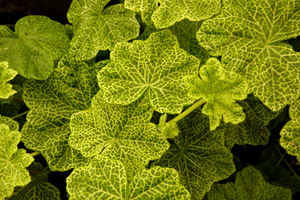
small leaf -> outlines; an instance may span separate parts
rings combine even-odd
[[[147,103],[147,100],[139,100],[127,106],[109,104],[103,101],[101,97],[103,93],[99,92],[93,99],[91,108],[89,110],[76,113],[71,117],[71,122],[70,126],[72,132],[69,138],[69,144],[74,148],[80,151],[84,156],[89,157],[101,154],[103,156],[107,156],[113,159],[121,160],[123,163],[128,174],[128,179],[132,178],[133,174],[137,171],[144,168],[148,163],[151,160],[159,158],[169,147],[169,145],[167,141],[160,138],[159,132],[157,132],[155,124],[149,123],[152,116],[153,110]]]
[[[210,129],[214,130],[220,125],[220,121],[223,117],[225,123],[230,122],[234,124],[237,124],[245,120],[245,115],[241,106],[234,101],[237,100],[244,100],[247,96],[248,88],[245,80],[240,76],[232,72],[228,72],[224,70],[221,63],[215,58],[210,58],[200,69],[200,74],[201,80],[197,75],[191,76],[186,76],[185,79],[186,83],[190,86],[188,96],[196,100],[203,98],[207,102],[203,108],[201,113],[208,115],[210,118]]]
[[[19,144],[21,136],[20,132],[14,130],[10,130],[8,125],[2,123],[0,126],[0,186],[1,184],[0,191],[0,199],[4,199],[6,197],[10,196],[13,192],[13,188],[16,186],[23,186],[30,182],[31,178],[28,171],[24,168],[31,164],[34,159],[31,155],[26,153],[26,150],[22,149],[18,149],[17,145]]]
[[[180,131],[176,123],[177,122],[166,122],[167,118],[167,115],[165,114],[161,116],[159,120],[159,124],[157,126],[157,130],[163,135],[161,136],[163,139],[172,138],[173,138],[177,136]]]
[[[96,56],[99,50],[111,50],[117,42],[123,42],[138,37],[139,33],[139,24],[135,17],[135,13],[129,10],[125,9],[123,5],[121,4],[114,5],[104,9],[105,6],[110,0],[73,0],[73,1],[68,12],[68,19],[74,26],[74,36],[71,42],[70,54],[80,60],[88,60]]]
[[[93,159],[88,166],[74,169],[70,176],[67,179],[67,190],[70,196],[70,200],[94,199],[105,200],[109,199],[120,200],[189,200],[190,196],[188,192],[179,182],[178,173],[176,170],[167,168],[155,167],[148,170],[145,169],[136,174],[132,181],[128,185],[125,168],[121,162],[116,160],[112,160],[106,157],[98,157],[98,159]]]
[[[10,96],[16,93],[16,91],[12,89],[12,85],[7,83],[9,81],[13,79],[17,74],[16,70],[8,69],[8,62],[0,62],[0,98],[6,99]]]
[[[291,155],[297,156],[297,159],[300,160],[300,111],[300,101],[298,100],[290,106],[289,115],[291,119],[291,121],[287,122],[280,132],[281,137],[280,140],[280,145]]]
[[[69,39],[66,32],[66,28],[61,24],[45,16],[36,16],[32,15],[21,18],[15,25],[15,32],[12,32],[7,26],[0,26],[0,41],[1,45],[0,52],[0,60],[8,61],[9,67],[17,71],[21,75],[27,78],[33,79],[46,80],[53,71],[55,64],[55,62],[59,60],[63,53],[67,51],[69,47]]]
[[[183,75],[191,75],[196,73],[200,62],[196,57],[187,54],[184,50],[180,49],[176,37],[172,35],[169,31],[159,31],[161,32],[152,33],[148,39],[144,41],[135,40],[131,43],[118,43],[111,53],[111,62],[100,71],[98,75],[99,86],[103,91],[103,98],[106,102],[111,103],[127,105],[137,100],[144,94],[148,97],[151,105],[157,111],[163,113],[179,114],[182,110],[184,105],[191,104],[193,101],[186,96],[187,90],[182,79]]]
[[[251,166],[247,166],[249,167],[244,168],[242,172],[238,172],[236,178],[235,183],[230,182],[225,184],[214,184],[211,190],[208,194],[208,200],[250,200],[254,199],[261,200],[292,200],[292,194],[290,189],[285,188],[271,185],[265,181],[262,175],[258,170]]]

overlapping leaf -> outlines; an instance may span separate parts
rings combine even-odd
[[[135,172],[145,167],[150,160],[157,159],[170,147],[167,141],[160,138],[160,134],[156,129],[156,125],[149,122],[152,116],[153,110],[146,99],[137,101],[127,106],[119,105],[114,105],[108,104],[101,99],[102,94],[100,91],[93,99],[91,108],[89,110],[76,113],[72,116],[70,125],[72,132],[69,139],[69,144],[74,148],[80,151],[84,156],[89,157],[101,154],[101,155],[122,161],[128,174],[128,178],[131,178]]]
[[[297,156],[297,159],[300,160],[300,111],[300,101],[298,100],[290,106],[289,115],[291,119],[291,121],[287,122],[283,128],[280,132],[281,137],[280,139],[280,143],[282,147],[286,149],[287,153],[291,154],[292,155]]]
[[[12,131],[18,131],[19,129],[19,123],[15,121],[9,117],[4,116],[0,115],[0,124],[5,124],[10,127],[8,128]]]
[[[209,128],[209,120],[207,116],[201,114],[201,109],[197,109],[182,120],[178,122],[180,131],[178,138],[175,139],[175,143],[171,143],[170,149],[159,160],[155,161],[155,164],[160,166],[174,168],[179,171],[180,181],[188,190],[191,194],[193,199],[197,200],[202,198],[214,182],[222,180],[226,178],[236,170],[233,161],[233,157],[229,150],[224,146],[224,137],[223,133],[212,131]]]
[[[208,194],[208,200],[250,200],[254,199],[267,200],[292,200],[292,194],[290,190],[282,187],[274,186],[266,182],[263,177],[261,173],[252,166],[247,166],[249,167],[244,168],[242,172],[238,172],[236,178],[235,183],[218,184],[214,184],[211,190]]]
[[[15,26],[15,32],[12,32],[7,26],[0,26],[0,41],[1,45],[0,52],[0,60],[4,60],[9,62],[9,67],[17,71],[18,73],[27,78],[31,78],[41,80],[47,79],[53,71],[55,63],[69,48],[69,39],[67,35],[65,27],[63,25],[44,16],[36,16],[32,15],[20,19]]]
[[[55,186],[48,182],[47,181],[48,175],[50,172],[49,168],[44,168],[41,164],[37,162],[33,162],[27,169],[28,169],[32,178],[32,180],[30,183],[23,187],[16,187],[12,196],[6,200],[49,200],[47,199],[56,200],[61,200],[59,190]]]
[[[197,34],[197,38],[201,46],[210,51],[211,55],[218,56],[222,56],[222,61],[227,64],[226,69],[240,73],[246,78],[251,89],[258,98],[273,111],[279,110],[286,105],[293,102],[299,97],[300,91],[300,80],[299,75],[300,53],[294,52],[292,48],[283,41],[300,35],[300,6],[298,1],[290,0],[242,0],[238,1],[234,0],[225,0],[222,8],[221,15],[209,20],[205,21]]]
[[[207,102],[203,108],[202,113],[208,115],[210,118],[210,129],[214,130],[220,125],[220,121],[223,117],[225,123],[230,122],[234,124],[237,124],[245,120],[245,115],[241,106],[234,101],[237,100],[244,100],[247,96],[248,89],[246,81],[239,75],[233,72],[228,72],[224,70],[222,64],[215,58],[210,58],[200,69],[200,75],[201,79],[196,75],[190,76],[186,76],[185,79],[186,82],[189,86],[189,91],[188,96],[196,100],[202,98]]]
[[[144,94],[149,98],[151,104],[156,111],[163,113],[165,112],[174,114],[182,111],[184,105],[191,104],[192,100],[186,96],[187,90],[182,79],[183,75],[189,75],[196,74],[199,66],[199,60],[193,56],[187,54],[184,50],[180,49],[176,37],[172,35],[169,31],[162,31],[160,32],[152,33],[148,39],[144,41],[140,41],[136,40],[131,43],[118,43],[111,53],[111,62],[99,72],[98,76],[99,86],[104,92],[103,97],[106,102],[120,104],[128,104],[134,102]]]
[[[239,105],[242,106],[243,110],[246,115],[246,120],[238,124],[224,123],[219,127],[225,133],[226,147],[233,147],[234,144],[243,145],[247,144],[254,145],[267,145],[269,141],[270,132],[267,126],[270,120],[274,119],[280,112],[272,112],[256,98],[252,97],[244,101],[238,101]]]
[[[33,162],[34,158],[30,155],[26,153],[26,150],[22,149],[18,149],[17,145],[19,144],[21,137],[21,133],[15,130],[11,130],[9,126],[1,122],[0,127],[0,186],[1,184],[0,191],[0,200],[11,195],[15,186],[23,186],[30,182],[31,179],[29,173],[25,168]]]
[[[160,6],[154,12],[151,18],[157,28],[164,28],[168,27],[172,25],[176,22],[180,21],[186,18],[192,21],[198,21],[209,18],[218,13],[219,13],[221,6],[221,0],[199,0],[195,1],[185,0],[158,0]],[[154,0],[147,0],[152,1]]]
[[[31,110],[27,116],[27,121],[22,129],[22,140],[28,148],[41,152],[47,160],[51,170],[55,170],[64,171],[85,163],[88,160],[82,156],[79,151],[72,148],[68,145],[68,139],[70,132],[69,122],[71,114],[89,108],[92,97],[96,94],[97,90],[96,70],[98,67],[84,63],[67,56],[60,60],[58,67],[53,75],[47,81],[29,81],[24,84],[24,101]]]
[[[124,7],[131,10],[135,12],[140,12],[141,14],[142,20],[145,24],[150,25],[152,24],[151,17],[153,13],[158,7],[157,1],[153,0],[125,0],[124,5]]]
[[[67,190],[70,196],[70,200],[93,199],[107,200],[105,199],[123,200],[190,200],[190,195],[186,189],[179,183],[178,173],[176,170],[167,168],[155,167],[148,170],[144,170],[136,174],[133,180],[128,184],[126,176],[126,171],[123,165],[120,161],[112,160],[104,156],[103,158],[93,159],[89,165],[85,167],[76,168],[67,179]]]
[[[14,78],[17,74],[16,70],[8,69],[8,62],[0,62],[0,98],[6,99],[10,96],[16,93],[16,91],[12,89],[12,85],[7,83],[9,81]]]
[[[69,21],[74,24],[74,36],[71,42],[70,54],[79,59],[86,60],[90,59],[96,56],[99,50],[112,49],[117,42],[121,42],[136,38],[139,33],[139,24],[135,17],[135,13],[129,10],[125,9],[123,5],[121,4],[114,5],[104,9],[105,6],[110,0],[73,0],[70,8],[68,14]]]

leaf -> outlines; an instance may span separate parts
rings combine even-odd
[[[1,123],[0,126],[0,186],[1,184],[0,193],[0,199],[4,199],[6,197],[10,196],[13,192],[13,188],[16,186],[23,186],[30,182],[31,179],[29,173],[25,168],[31,164],[34,159],[31,155],[26,153],[26,150],[22,149],[18,149],[17,145],[19,144],[21,137],[21,133],[14,130],[10,130],[9,126],[5,124]]]
[[[6,99],[10,96],[16,93],[16,91],[12,89],[12,85],[7,83],[9,81],[13,79],[17,74],[16,70],[8,69],[8,63],[6,62],[0,62],[0,98],[5,99]],[[1,54],[1,50],[0,52]]]
[[[21,75],[27,78],[34,79],[43,80],[47,79],[52,72],[56,61],[69,49],[69,39],[67,35],[65,27],[61,24],[45,16],[36,16],[32,15],[21,18],[15,25],[15,32],[12,32],[7,26],[0,26],[0,42],[1,46],[0,51],[0,60],[8,61],[9,67],[17,71]]]
[[[238,172],[236,178],[235,183],[230,182],[225,184],[214,184],[211,190],[208,194],[208,200],[216,200],[214,199],[223,200],[249,200],[253,199],[268,200],[292,200],[292,194],[290,190],[285,188],[281,187],[274,186],[266,182],[265,181],[261,173],[252,166],[247,166],[249,167],[244,168],[242,172]]]
[[[179,183],[178,173],[173,169],[155,167],[149,170],[144,170],[136,174],[133,180],[128,184],[126,176],[126,172],[123,164],[119,161],[109,159],[106,157],[95,159],[93,159],[89,165],[85,167],[76,168],[67,179],[67,191],[70,195],[70,200],[83,199],[99,199],[104,200],[108,199],[121,200],[177,200],[187,200],[191,198],[187,190],[181,185]]]
[[[202,25],[197,34],[197,38],[200,44],[214,56],[222,56],[222,61],[228,71],[235,71],[245,77],[251,90],[261,101],[273,111],[276,111],[293,102],[299,97],[300,91],[299,85],[300,83],[299,75],[300,53],[294,51],[285,41],[300,35],[300,21],[298,20],[300,16],[300,5],[298,1],[290,0],[242,0],[238,1],[234,0],[224,0],[221,14],[212,19],[205,21]]]
[[[229,150],[225,146],[223,133],[209,130],[209,120],[207,116],[201,114],[201,109],[197,109],[187,116],[178,122],[178,124],[180,131],[178,138],[175,138],[171,145],[170,149],[158,160],[153,164],[165,167],[175,168],[179,173],[180,181],[187,189],[191,193],[192,199],[197,200],[203,198],[206,192],[208,192],[212,184],[217,181],[225,179],[235,171],[235,167],[233,161],[233,157]]]
[[[189,91],[188,96],[196,100],[203,98],[207,102],[203,108],[202,113],[208,115],[210,118],[210,129],[214,130],[220,125],[220,121],[223,117],[225,123],[230,122],[234,124],[237,124],[245,120],[245,115],[241,106],[234,101],[237,100],[244,100],[247,96],[248,89],[246,81],[240,76],[237,74],[232,72],[228,72],[224,70],[221,63],[215,58],[210,58],[200,69],[200,74],[201,80],[197,75],[190,76],[186,76],[185,79],[186,82],[189,87]]]
[[[136,171],[145,168],[149,161],[160,157],[169,147],[169,145],[167,141],[160,138],[159,132],[157,132],[155,124],[149,123],[153,113],[153,109],[147,104],[147,100],[139,100],[127,106],[106,104],[101,98],[102,94],[100,91],[93,99],[91,108],[89,110],[76,113],[71,117],[71,130],[72,132],[69,139],[69,144],[74,148],[80,151],[84,156],[89,157],[100,155],[105,156],[122,161],[128,174],[128,178],[131,178]]]
[[[221,0],[199,0],[195,1],[185,0],[158,0],[160,5],[154,12],[151,18],[157,28],[166,28],[172,25],[176,22],[180,21],[184,19],[188,19],[192,21],[198,21],[202,20],[207,19],[220,12],[221,4]],[[154,0],[147,0],[152,1]]]
[[[149,38],[145,41],[140,41],[136,40],[131,43],[118,43],[110,54],[111,62],[100,71],[98,75],[99,86],[103,91],[103,99],[109,103],[122,104],[127,105],[137,100],[144,94],[148,97],[151,105],[157,112],[166,113],[177,114],[181,112],[184,106],[194,102],[186,96],[187,90],[182,79],[183,75],[190,75],[195,74],[200,62],[196,57],[187,54],[184,50],[180,49],[176,37],[172,35],[169,31],[163,31],[151,34]]]
[[[139,24],[135,17],[135,13],[129,10],[126,10],[122,4],[114,5],[104,9],[105,6],[110,0],[73,0],[69,11],[68,12],[68,20],[75,25],[74,34],[71,43],[70,54],[75,57],[82,60],[88,60],[96,56],[99,50],[113,49],[114,45],[118,42],[124,42],[136,38],[139,34]]]
[[[18,131],[19,129],[19,123],[15,121],[9,117],[4,116],[0,115],[0,124],[5,124],[10,127],[8,128],[12,131]]]
[[[60,61],[53,75],[47,81],[38,81],[30,80],[24,84],[24,92],[23,96],[26,104],[31,110],[27,115],[27,121],[22,129],[22,140],[27,148],[41,152],[46,159],[52,171],[65,171],[84,164],[89,160],[81,156],[80,152],[70,147],[68,143],[68,139],[71,131],[69,126],[70,118],[72,114],[89,108],[91,100],[98,90],[96,76],[98,70],[98,66],[88,65],[87,63],[79,61],[71,57],[65,56]]]
[[[222,129],[225,134],[226,146],[230,148],[235,144],[242,145],[248,144],[253,145],[267,145],[269,141],[270,132],[267,126],[271,120],[278,116],[279,112],[272,112],[265,106],[256,98],[252,97],[247,99],[243,101],[239,101],[238,103],[243,109],[246,115],[246,119],[242,122],[238,124],[225,123],[221,124],[218,129]]]
[[[4,115],[5,116],[12,117],[18,114],[21,107],[21,105],[17,103],[15,103],[5,99],[5,100],[0,99],[0,114]]]
[[[286,150],[288,154],[292,155],[297,156],[297,159],[300,160],[300,120],[299,122],[300,114],[300,102],[299,100],[290,105],[289,114],[291,120],[287,122],[281,130],[280,133],[280,145]]]
[[[129,9],[135,12],[141,12],[141,16],[142,20],[145,24],[150,25],[152,24],[151,17],[153,13],[157,8],[158,7],[157,2],[158,1],[152,0],[125,0],[124,3],[124,7],[127,9]]]
[[[159,124],[157,126],[157,130],[161,133],[161,137],[164,139],[170,138],[174,138],[179,135],[178,134],[180,131],[178,127],[176,122],[166,122],[167,118],[167,115],[165,114],[161,116],[159,120]]]
[[[37,162],[33,162],[27,169],[28,169],[32,178],[32,180],[30,183],[23,187],[16,187],[12,196],[7,199],[8,200],[45,200],[49,199],[54,200],[61,200],[59,191],[55,186],[48,182],[47,181],[48,175],[51,171],[47,168],[43,168],[41,164]]]

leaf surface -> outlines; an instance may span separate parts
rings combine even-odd
[[[221,7],[221,0],[199,0],[195,1],[185,0],[158,0],[160,5],[154,12],[151,18],[157,28],[166,28],[172,25],[176,22],[180,21],[184,19],[188,19],[192,21],[198,21],[206,19],[211,17],[219,12]],[[142,2],[144,1],[139,1]]]
[[[12,89],[12,85],[8,83],[7,82],[13,79],[17,74],[16,70],[8,69],[8,62],[0,62],[0,98],[5,99],[6,99],[10,96],[16,93],[16,91]]]
[[[197,75],[190,76],[186,76],[185,79],[186,82],[189,87],[189,91],[188,96],[196,100],[203,98],[207,102],[204,106],[202,112],[210,117],[210,129],[214,130],[220,125],[220,121],[223,117],[225,123],[232,122],[230,123],[237,124],[245,120],[245,115],[242,108],[235,100],[242,100],[247,97],[248,87],[246,81],[242,77],[237,74],[233,72],[229,72],[225,71],[221,63],[215,58],[211,58],[207,60],[206,65],[201,66],[199,75],[200,74],[201,80]]]
[[[291,155],[297,156],[297,159],[300,160],[300,119],[299,121],[300,115],[300,101],[298,100],[290,106],[289,115],[291,119],[291,120],[287,122],[280,132],[281,137],[280,138],[280,145]]]
[[[140,41],[136,40],[131,43],[118,43],[110,54],[111,62],[100,71],[98,75],[99,87],[104,91],[103,98],[106,102],[126,105],[138,100],[144,93],[149,99],[150,103],[157,112],[165,113],[177,114],[181,112],[184,105],[192,104],[192,100],[186,96],[187,90],[182,79],[183,75],[191,75],[196,73],[200,62],[196,57],[187,54],[184,50],[180,49],[176,37],[172,35],[169,31],[163,31],[152,33],[148,39],[144,41]]]
[[[70,200],[89,199],[97,199],[104,200],[108,199],[119,200],[162,200],[160,199],[169,200],[187,200],[191,198],[188,192],[179,182],[178,173],[176,170],[167,168],[155,167],[149,170],[144,170],[136,174],[133,180],[128,185],[125,168],[121,162],[103,157],[104,158],[93,159],[89,165],[85,167],[76,168],[67,179],[67,190],[70,195]]]
[[[244,167],[243,171],[237,173],[236,179],[234,184],[230,182],[225,184],[214,184],[211,190],[208,194],[208,200],[216,200],[214,199],[223,200],[250,200],[254,199],[267,200],[292,200],[292,194],[290,190],[282,187],[274,186],[270,184],[265,181],[262,175],[258,170],[251,166],[249,166],[245,168]]]
[[[0,127],[0,186],[1,184],[0,193],[0,199],[4,199],[6,197],[10,196],[13,192],[13,188],[16,186],[23,186],[30,182],[31,178],[28,171],[25,168],[33,162],[34,158],[30,155],[26,153],[26,150],[22,149],[18,149],[17,145],[19,144],[21,137],[21,133],[15,130],[10,130],[9,126],[1,122]]]
[[[59,190],[55,186],[48,182],[47,181],[48,175],[50,172],[49,168],[44,168],[41,164],[37,162],[33,162],[27,169],[28,169],[32,178],[32,180],[30,183],[23,187],[16,187],[12,196],[6,200],[45,200],[49,199],[54,200],[61,200]]]
[[[243,0],[239,1],[231,0],[225,0],[220,15],[204,22],[197,34],[197,38],[201,46],[208,50],[212,56],[222,56],[222,62],[226,64],[226,69],[240,73],[246,80],[252,92],[266,105],[273,111],[277,111],[286,105],[295,101],[299,97],[300,87],[299,89],[300,80],[299,76],[300,53],[294,52],[291,46],[283,41],[296,37],[300,34],[300,6],[298,1],[290,0],[264,0],[260,1],[254,0]]]
[[[224,146],[224,134],[214,131],[210,131],[209,124],[209,118],[201,113],[201,109],[197,109],[183,119],[178,122],[179,129],[181,131],[178,136],[171,144],[170,148],[160,159],[155,161],[155,165],[166,167],[175,168],[179,173],[180,181],[187,189],[191,193],[192,199],[198,200],[203,198],[206,193],[214,182],[225,179],[235,171],[235,167],[233,161],[233,157],[229,150]]]
[[[85,62],[81,62],[71,57],[66,56],[61,59],[55,72],[47,81],[36,81],[30,80],[24,84],[24,100],[27,106],[31,109],[27,116],[27,121],[22,129],[22,140],[28,148],[41,152],[46,159],[52,171],[65,171],[77,166],[84,164],[88,160],[81,155],[80,152],[70,147],[68,143],[68,139],[70,134],[70,129],[69,124],[71,114],[88,109],[92,98],[96,93],[98,89],[97,85],[96,72],[97,66],[89,65]]]
[[[84,156],[89,157],[101,154],[103,156],[105,156],[122,161],[128,174],[128,178],[131,178],[135,172],[145,167],[150,160],[158,159],[169,147],[169,145],[167,141],[160,138],[160,134],[156,129],[156,125],[149,122],[152,116],[153,110],[147,102],[147,100],[139,100],[127,106],[119,105],[112,105],[105,102],[101,99],[102,94],[100,91],[92,101],[92,105],[89,110],[76,113],[71,117],[71,130],[72,132],[69,139],[69,144],[74,148],[80,151]]]
[[[68,20],[75,25],[74,36],[71,42],[70,54],[81,60],[88,60],[96,56],[99,50],[111,50],[117,42],[121,42],[136,38],[139,34],[139,24],[135,17],[135,13],[129,10],[125,9],[123,5],[121,4],[114,5],[107,8],[104,7],[110,0],[74,0],[68,12]]]
[[[8,61],[10,68],[16,70],[21,75],[27,78],[33,79],[46,80],[53,71],[56,61],[68,50],[70,41],[67,35],[65,27],[61,24],[45,16],[32,15],[24,17],[17,21],[15,28],[15,32],[12,32],[7,26],[0,26],[0,42],[1,46],[0,51],[0,60]]]
[[[242,122],[238,124],[224,123],[220,125],[219,129],[223,129],[221,130],[225,133],[226,146],[230,148],[235,144],[242,145],[248,144],[253,145],[267,145],[269,141],[270,131],[267,126],[271,120],[278,116],[279,112],[273,112],[265,106],[255,97],[251,97],[243,101],[239,101],[238,103],[243,109],[246,115],[246,119]]]

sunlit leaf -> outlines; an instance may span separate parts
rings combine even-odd
[[[298,1],[290,0],[224,0],[221,14],[212,19],[205,21],[197,34],[197,38],[201,46],[208,50],[212,56],[222,56],[222,61],[225,65],[227,70],[238,72],[245,77],[250,88],[257,97],[272,110],[276,111],[288,104],[293,102],[299,97],[300,91],[300,80],[299,75],[300,53],[293,51],[292,47],[284,41],[296,37],[300,34],[300,5]]]
[[[200,61],[193,56],[187,54],[184,50],[180,49],[176,37],[172,35],[169,31],[163,31],[152,33],[148,39],[144,41],[140,41],[136,40],[131,43],[118,43],[110,54],[111,62],[100,71],[98,75],[99,87],[104,91],[103,98],[106,102],[126,105],[138,100],[144,93],[149,99],[150,103],[156,111],[163,113],[180,113],[185,105],[191,104],[194,101],[186,96],[187,90],[182,77],[186,75],[196,74]]]
[[[133,180],[128,185],[125,168],[121,162],[104,157],[102,158],[92,160],[88,166],[84,167],[76,168],[67,179],[67,190],[70,195],[70,200],[94,199],[105,200],[109,199],[120,200],[190,200],[190,195],[186,189],[179,183],[178,173],[176,170],[167,168],[155,167],[148,170],[144,170],[136,174]]]
[[[145,168],[149,161],[160,157],[169,147],[169,145],[167,141],[160,138],[160,134],[157,130],[155,124],[149,123],[152,116],[153,110],[147,102],[147,100],[139,100],[127,106],[119,105],[112,105],[105,102],[101,99],[102,94],[100,91],[93,99],[91,108],[87,111],[83,111],[73,114],[70,125],[72,132],[69,139],[69,144],[74,148],[80,151],[84,156],[89,157],[101,154],[103,156],[105,156],[122,161],[128,174],[128,178],[131,178],[136,171]]]

